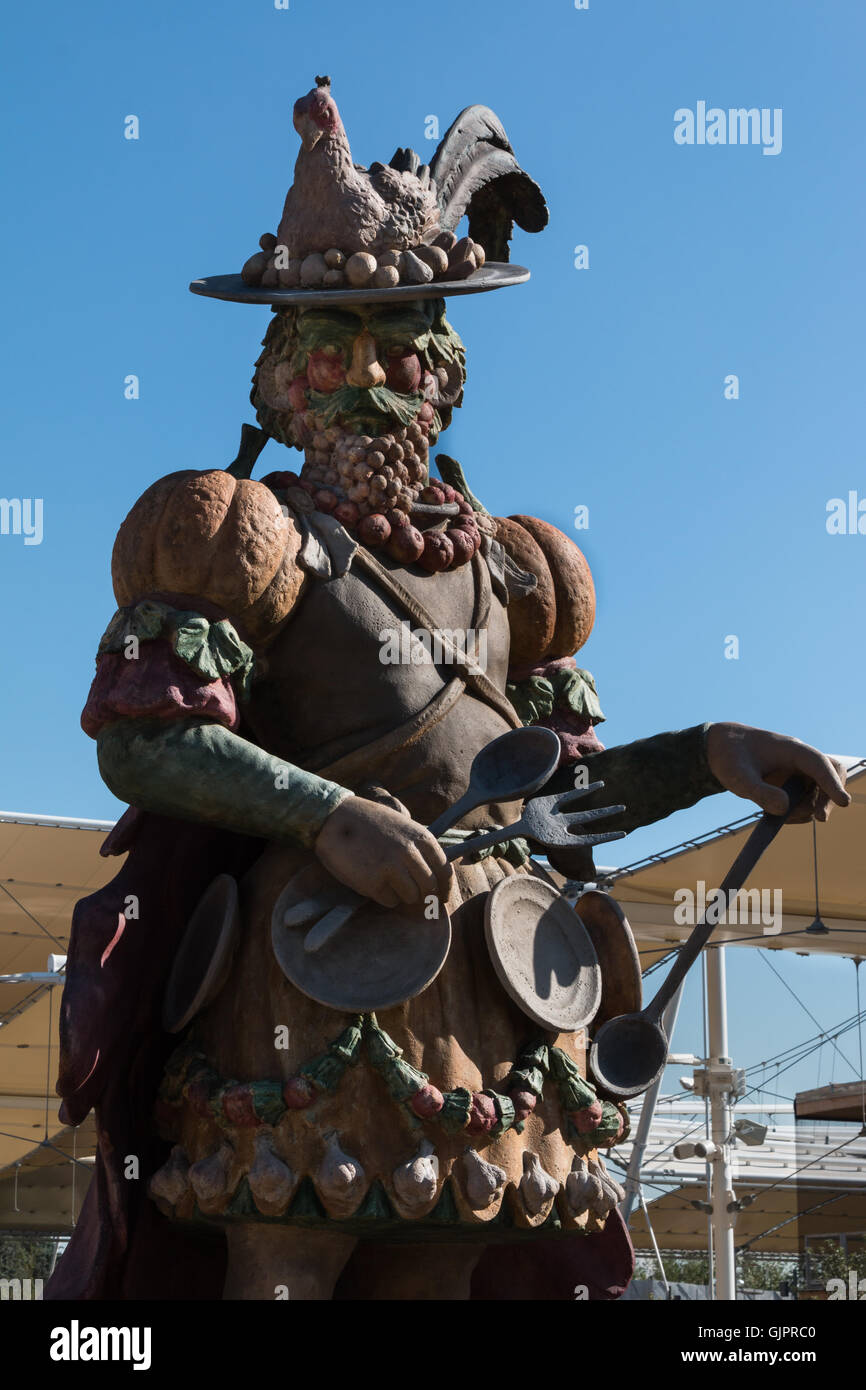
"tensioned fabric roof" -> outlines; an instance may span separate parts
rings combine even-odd
[[[101,858],[98,850],[113,822],[68,820],[63,818],[0,813],[0,975],[48,971],[49,956],[66,956],[72,910],[76,901],[109,881],[117,872],[122,860]],[[53,1153],[49,1148],[35,1149],[45,1137],[71,1153],[73,1138],[60,1124],[54,1084],[57,1067],[59,987],[40,982],[0,983],[0,1172],[36,1151],[28,1162],[43,1162]],[[80,1153],[92,1152],[92,1124],[89,1120],[87,1130],[79,1129],[76,1142]]]
[[[790,1104],[782,1104],[776,1113],[763,1120],[770,1127],[763,1143],[752,1147],[736,1142],[734,1188],[737,1198],[755,1197],[735,1218],[735,1247],[747,1246],[758,1254],[796,1253],[805,1236],[816,1237],[832,1233],[862,1236],[866,1228],[866,1138],[854,1123],[783,1123],[793,1118]],[[683,1138],[698,1139],[704,1132],[703,1115],[693,1102],[684,1100],[660,1104],[651,1129],[640,1173],[656,1241],[662,1250],[705,1250],[707,1246],[707,1215],[691,1206],[693,1201],[707,1201],[705,1161],[696,1156],[683,1160],[674,1155],[674,1145]],[[637,1209],[628,1224],[637,1248],[646,1249],[651,1245],[645,1214]],[[615,1150],[618,1163],[608,1160],[609,1167],[620,1180],[632,1148],[629,1142]],[[748,1105],[750,1114],[759,1106]]]
[[[836,807],[827,823],[816,825],[820,915],[830,930],[827,936],[805,934],[815,915],[813,832],[811,824],[784,826],[745,883],[745,889],[781,890],[782,924],[779,934],[764,934],[760,922],[720,922],[713,935],[714,943],[866,958],[866,760],[849,758],[848,788],[853,802],[843,810]],[[692,926],[674,922],[675,893],[683,888],[695,892],[697,882],[703,881],[708,890],[720,884],[759,817],[751,816],[625,869],[608,871],[603,884],[618,900],[628,918],[637,941],[644,970],[688,937]]]
[[[815,916],[813,831],[810,824],[784,827],[745,883],[746,888],[781,890],[782,919],[779,934],[767,935],[755,921],[719,923],[712,941],[734,945],[866,959],[866,875],[863,856],[866,845],[866,761],[846,758],[851,805],[844,810],[835,809],[828,822],[816,826],[820,915],[830,934],[815,935],[805,932]],[[761,1253],[794,1252],[802,1236],[834,1232],[862,1232],[866,1227],[866,1171],[863,1146],[854,1127],[839,1127],[839,1134],[854,1144],[836,1164],[853,1168],[839,1179],[840,1200],[830,1200],[817,1164],[798,1179],[781,1176],[799,1167],[806,1139],[802,1126],[790,1132],[791,1153],[783,1153],[778,1144],[739,1153],[744,1165],[734,1185],[738,1195],[753,1184],[758,1199],[737,1218],[736,1245],[768,1231],[753,1247]],[[632,927],[644,972],[687,938],[692,928],[674,921],[675,893],[703,881],[708,891],[720,884],[758,817],[750,816],[735,824],[606,876],[604,884],[619,901]],[[672,1144],[685,1130],[673,1125],[669,1144],[649,1143],[641,1174],[650,1183],[645,1194],[656,1238],[663,1249],[707,1249],[707,1219],[690,1201],[707,1198],[705,1187],[672,1160]],[[670,1180],[684,1184],[660,1197],[652,1192],[653,1151],[659,1148]],[[636,1210],[629,1223],[636,1246],[650,1245],[644,1214]],[[644,984],[645,1003],[654,994],[667,967]],[[656,1142],[666,1122],[657,1117],[652,1128]],[[769,1171],[748,1173],[763,1161],[769,1161]]]

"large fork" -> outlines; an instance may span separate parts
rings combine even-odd
[[[615,805],[574,812],[569,811],[569,807],[586,795],[603,788],[604,782],[598,781],[581,788],[558,794],[535,797],[528,801],[519,820],[506,827],[497,828],[446,847],[445,852],[447,859],[452,860],[479,849],[521,836],[546,849],[568,846],[574,847],[595,845],[623,838],[626,832],[621,830],[582,834],[578,833],[581,827],[622,812],[626,809],[624,805]]]

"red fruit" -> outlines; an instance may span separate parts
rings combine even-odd
[[[520,1122],[526,1119],[535,1109],[537,1102],[537,1097],[533,1092],[526,1090],[514,1090],[509,1094],[515,1108],[515,1121]]]
[[[403,564],[410,564],[420,560],[425,550],[425,538],[414,526],[410,525],[401,526],[393,530],[388,545],[388,552],[391,557]]]
[[[391,526],[385,516],[380,513],[373,513],[362,518],[358,525],[358,537],[364,545],[371,549],[379,549],[387,543],[391,535]]]
[[[336,494],[329,489],[321,489],[314,492],[314,501],[318,510],[327,513],[331,513],[336,509],[339,500]]]
[[[445,500],[444,492],[440,486],[431,484],[423,488],[420,495],[421,501],[429,505],[443,505]]]
[[[257,1127],[261,1122],[255,1112],[252,1094],[248,1085],[239,1084],[228,1088],[223,1091],[221,1103],[224,1116],[230,1123],[240,1127]]]
[[[317,490],[316,485],[306,480],[301,480],[299,485],[311,498],[315,497]]]
[[[386,513],[387,518],[392,528],[404,527],[411,524],[407,513],[397,508],[393,508]]]
[[[338,504],[334,510],[334,514],[337,520],[343,525],[349,527],[355,526],[359,519],[360,514],[358,506],[354,502],[348,501],[343,501]]]
[[[453,565],[458,566],[468,563],[474,556],[477,546],[476,540],[468,531],[454,527],[447,532],[447,536],[453,547]]]
[[[473,1093],[469,1117],[466,1127],[467,1132],[474,1134],[489,1133],[496,1127],[499,1118],[492,1097],[477,1092]]]
[[[588,1134],[596,1130],[601,1121],[603,1114],[602,1102],[595,1100],[591,1104],[576,1111],[571,1112],[570,1116],[579,1134]]]
[[[411,393],[416,392],[421,380],[421,364],[417,354],[408,354],[404,356],[388,357],[386,363],[386,376],[387,384],[392,390],[402,393]]]
[[[464,500],[460,494],[456,494],[456,499],[458,503],[458,510],[461,515],[473,517],[476,515],[471,505]]]
[[[310,385],[314,390],[330,394],[345,383],[345,369],[341,354],[328,353],[323,350],[317,350],[309,354],[307,366],[307,377]]]
[[[430,572],[441,572],[447,570],[454,560],[454,548],[449,538],[443,532],[433,531],[425,534],[423,538],[423,552],[419,558],[422,567]]]
[[[443,492],[445,503],[450,504],[454,503],[456,499],[455,490],[450,485],[442,483],[437,484]]]
[[[305,1077],[296,1075],[289,1078],[283,1089],[283,1098],[288,1108],[293,1110],[308,1108],[315,1099],[315,1089],[311,1082]]]
[[[307,402],[305,394],[309,386],[307,375],[299,375],[292,380],[288,390],[288,397],[293,411],[303,412],[306,408]]]
[[[444,1107],[444,1098],[441,1092],[434,1086],[428,1083],[420,1088],[412,1097],[410,1101],[410,1107],[415,1115],[422,1119],[430,1118],[437,1114]]]
[[[434,410],[429,401],[425,401],[419,409],[416,419],[419,424],[432,423],[434,416]]]
[[[272,490],[285,490],[290,487],[299,485],[299,479],[297,473],[290,471],[274,471],[262,478],[261,482]]]

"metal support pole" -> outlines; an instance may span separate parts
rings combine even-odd
[[[627,1226],[632,1213],[641,1200],[640,1171],[664,1076],[663,1072],[645,1094],[628,1164],[625,1182],[625,1197],[619,1209]],[[669,1043],[672,1039],[684,985],[683,981],[667,1005],[662,1018],[662,1026]]]
[[[671,1290],[653,1228],[650,1216],[643,1192],[639,1190],[639,1202],[644,1214],[655,1257],[665,1292],[666,1299],[670,1300]]]
[[[714,1296],[717,1300],[736,1301],[736,1288],[733,1218],[726,1208],[733,1199],[733,1182],[729,1138],[731,1131],[731,1117],[729,1096],[731,1061],[728,1052],[725,963],[725,947],[717,946],[706,949],[707,1008],[709,1057],[708,1066],[712,1139],[719,1149],[719,1154],[711,1164],[712,1226],[715,1263],[715,1283]]]

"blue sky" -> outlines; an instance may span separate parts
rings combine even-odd
[[[178,468],[224,465],[234,457],[267,310],[202,301],[186,293],[190,278],[238,269],[264,230],[275,229],[297,150],[290,105],[327,71],[357,160],[387,159],[399,143],[433,154],[423,132],[431,114],[444,130],[464,104],[491,104],[551,205],[550,228],[538,238],[517,232],[511,255],[533,269],[529,285],[452,304],[450,317],[469,348],[467,400],[443,440],[492,512],[531,511],[569,530],[576,505],[589,506],[590,528],[577,536],[597,576],[598,624],[579,660],[594,672],[608,720],[601,732],[608,744],[723,717],[780,729],[839,753],[864,754],[862,642],[866,536],[826,534],[826,501],[866,487],[862,445],[863,159],[862,58],[866,13],[854,0],[792,5],[775,0],[730,0],[725,6],[641,0],[480,4],[442,0],[434,7],[293,0],[285,11],[264,0],[157,0],[135,7],[92,1],[87,6],[18,6],[5,17],[6,192],[1,495],[44,500],[43,544],[0,535],[5,742],[0,800],[4,809],[113,817],[118,805],[98,778],[94,746],[77,727],[98,638],[113,609],[108,563],[116,525],[153,478]],[[707,105],[783,108],[783,151],[674,144],[674,110]],[[747,807],[721,796],[612,848],[604,858],[622,863],[733,818]],[[826,1023],[854,1009],[837,1001],[852,966],[784,958],[782,966]],[[743,1053],[759,1051],[756,1001],[773,998],[750,952],[730,970],[742,1008]],[[809,1025],[777,985],[780,1024],[794,1036]],[[289,461],[273,442],[260,460],[259,474]],[[140,140],[122,138],[126,115],[140,117]],[[140,400],[124,400],[124,377],[140,377]],[[575,245],[589,246],[589,270],[573,269]],[[739,376],[740,399],[723,398],[727,374]],[[686,1002],[682,1047],[697,1043]],[[739,660],[723,657],[728,634],[740,638]]]

